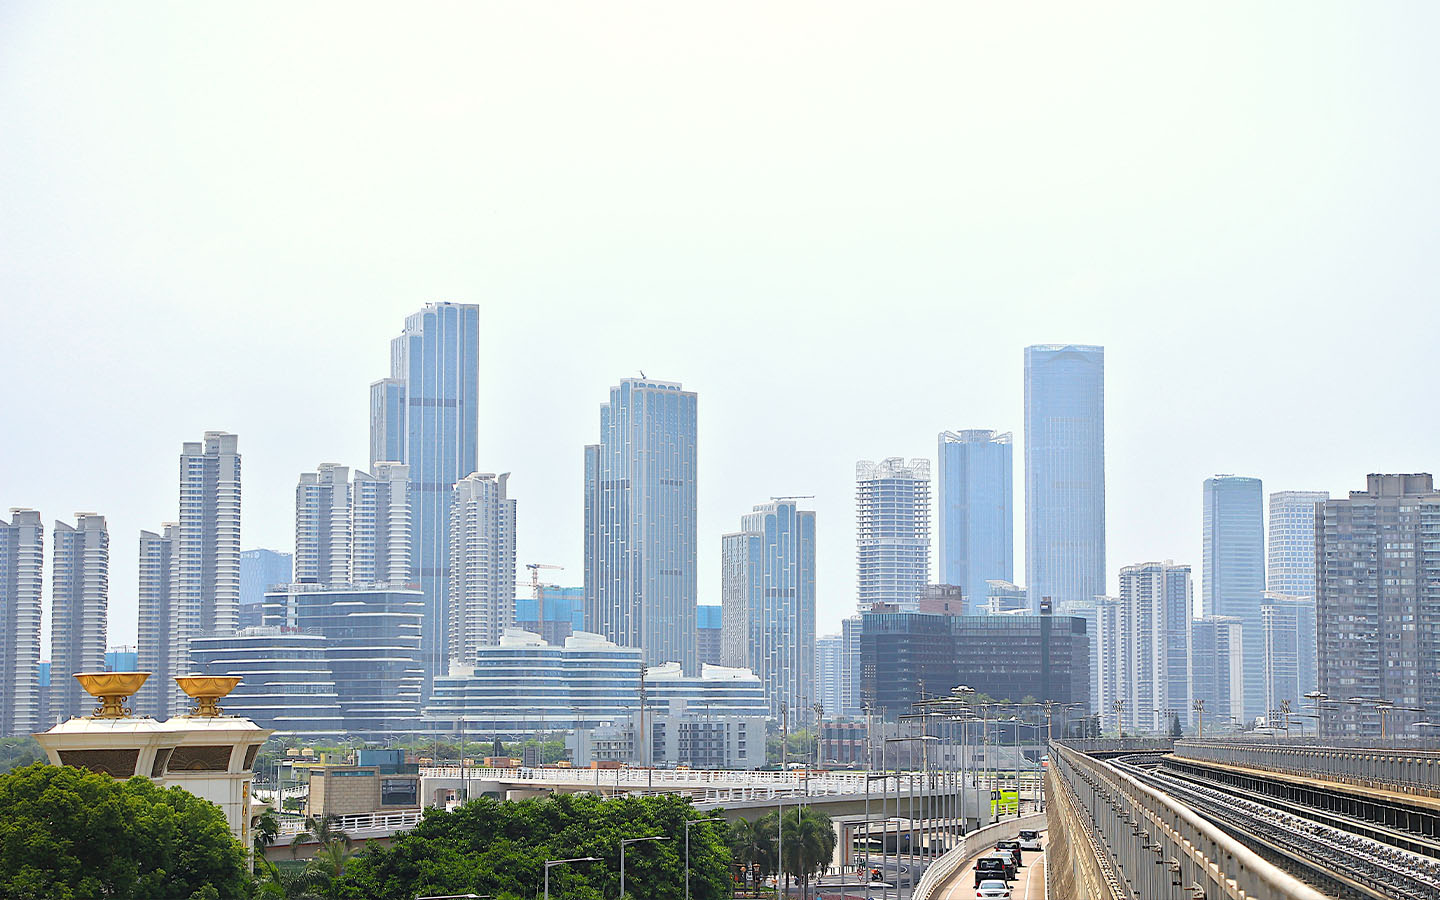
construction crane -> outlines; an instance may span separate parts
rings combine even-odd
[[[542,636],[544,631],[543,599],[539,577],[540,569],[563,570],[563,566],[539,563],[531,563],[524,566],[530,571],[533,596],[537,603],[537,628]]]
[[[797,495],[775,496],[772,495],[769,499],[773,501],[780,500],[814,499],[816,495]]]

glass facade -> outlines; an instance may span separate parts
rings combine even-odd
[[[1025,351],[1025,382],[1026,576],[1032,609],[1038,609],[1039,598],[1050,597],[1056,606],[1066,603],[1084,603],[1106,593],[1106,535],[1104,405],[1104,351],[1101,346],[1057,345],[1028,346]]]
[[[1292,717],[1302,712],[1308,701],[1303,698],[1305,694],[1316,690],[1316,606],[1313,598],[1289,596],[1267,591],[1261,608],[1264,645],[1265,699],[1266,714],[1274,727],[1280,727],[1283,720],[1282,705],[1287,703]]]
[[[915,609],[929,581],[930,555],[930,473],[928,460],[888,458],[880,462],[860,461],[856,466],[857,585],[859,608],[862,613],[875,603],[893,604],[905,609]]]
[[[1329,492],[1301,491],[1273,492],[1269,498],[1266,586],[1269,591],[1294,597],[1315,597],[1315,529],[1317,504],[1329,499]]]
[[[722,536],[722,617],[729,620],[730,645],[725,650],[724,663],[750,669],[763,681],[771,718],[780,718],[782,703],[788,706],[792,722],[809,721],[809,709],[817,700],[814,683],[815,611],[815,513],[799,509],[795,500],[780,500],[757,506],[741,519],[741,532]]]
[[[411,580],[420,585],[425,601],[421,656],[427,687],[436,674],[445,672],[448,662],[448,639],[450,571],[450,510],[454,483],[477,470],[479,331],[479,306],[471,304],[432,303],[406,318],[402,334],[391,341],[391,376],[371,385],[371,467],[383,462],[403,463],[409,467],[412,533]]]
[[[520,598],[516,600],[516,627],[541,636],[548,644],[562,644],[572,633],[586,630],[584,622],[584,587],[562,587],[550,585],[541,585],[540,590],[543,598],[544,614],[543,626],[539,620],[539,602],[533,598]]]
[[[1013,581],[1013,517],[1012,436],[985,430],[966,430],[957,432],[944,431],[938,437],[938,522],[940,582],[962,586],[968,611],[979,615],[986,610],[989,580]]]
[[[348,731],[327,653],[328,642],[323,635],[271,627],[247,628],[232,634],[200,637],[190,643],[191,670],[199,674],[215,676],[236,675],[243,680],[224,700],[224,713],[248,717],[261,727],[296,733],[338,734]]]
[[[1244,716],[1253,717],[1265,714],[1264,653],[1261,605],[1265,589],[1264,532],[1262,483],[1260,479],[1230,475],[1218,475],[1204,481],[1203,510],[1203,544],[1202,615],[1232,616],[1240,619],[1244,626]]]
[[[587,627],[622,646],[643,648],[647,665],[679,661],[687,672],[696,672],[697,538],[696,510],[697,394],[683,390],[679,383],[626,378],[610,390],[610,401],[601,407],[601,443],[585,447],[585,579]]]
[[[1235,729],[1245,722],[1243,695],[1245,665],[1244,624],[1238,617],[1205,616],[1192,622],[1192,661],[1191,665],[1193,698],[1204,703],[1204,728],[1206,732]]]

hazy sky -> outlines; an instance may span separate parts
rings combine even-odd
[[[84,509],[107,515],[112,534],[110,643],[134,641],[137,531],[176,518],[179,445],[211,429],[238,432],[244,459],[244,547],[291,548],[295,477],[319,463],[367,464],[367,384],[388,373],[388,341],[426,300],[482,304],[481,468],[513,472],[521,560],[564,564],[563,582],[582,580],[582,445],[595,440],[609,385],[640,370],[699,391],[700,600],[718,603],[720,535],[771,494],[817,494],[821,633],[854,608],[853,472],[857,458],[933,457],[939,430],[976,426],[1016,431],[1016,577],[1023,580],[1022,347],[1035,342],[1103,343],[1107,353],[1109,578],[1127,563],[1166,557],[1199,566],[1201,480],[1218,471],[1261,476],[1270,490],[1361,488],[1366,472],[1439,470],[1435,337],[1437,6],[1417,3],[1175,4],[650,4],[162,5],[5,2],[0,17],[0,507],[34,506],[50,521]]]

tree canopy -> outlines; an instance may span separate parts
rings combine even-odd
[[[545,861],[592,856],[601,861],[554,866],[550,874],[552,896],[589,900],[619,896],[620,839],[662,836],[670,840],[632,844],[626,850],[626,893],[629,898],[684,897],[684,821],[705,818],[686,800],[672,796],[604,800],[589,794],[561,795],[509,803],[483,797],[450,812],[432,808],[415,829],[397,836],[390,847],[367,851],[352,861],[332,886],[332,896],[352,900],[409,900],[415,896],[460,893],[491,894],[498,900],[533,900],[541,890]],[[730,857],[727,826],[720,819],[690,828],[691,896],[694,900],[721,900],[730,897]]]
[[[209,900],[249,897],[250,888],[245,851],[230,831],[220,808],[179,788],[162,788],[139,776],[123,782],[82,769],[34,764],[0,775],[0,898],[24,900],[91,900],[103,897],[144,897]]]

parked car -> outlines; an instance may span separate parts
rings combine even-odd
[[[975,896],[981,900],[1010,900],[1012,894],[1006,882],[999,880],[983,880],[977,887]]]
[[[1022,850],[1029,851],[1039,851],[1043,849],[1040,838],[1040,832],[1035,830],[1022,830],[1019,834],[1019,841]]]
[[[1013,868],[1005,857],[997,856],[987,856],[979,859],[976,864],[975,873],[975,885],[977,889],[984,882],[988,880],[1001,880],[1007,882],[1013,878]]]
[[[1021,844],[1019,840],[1002,840],[997,842],[996,847],[997,850],[1010,850],[1014,852],[1015,860],[1017,866],[1023,866],[1023,857]]]

